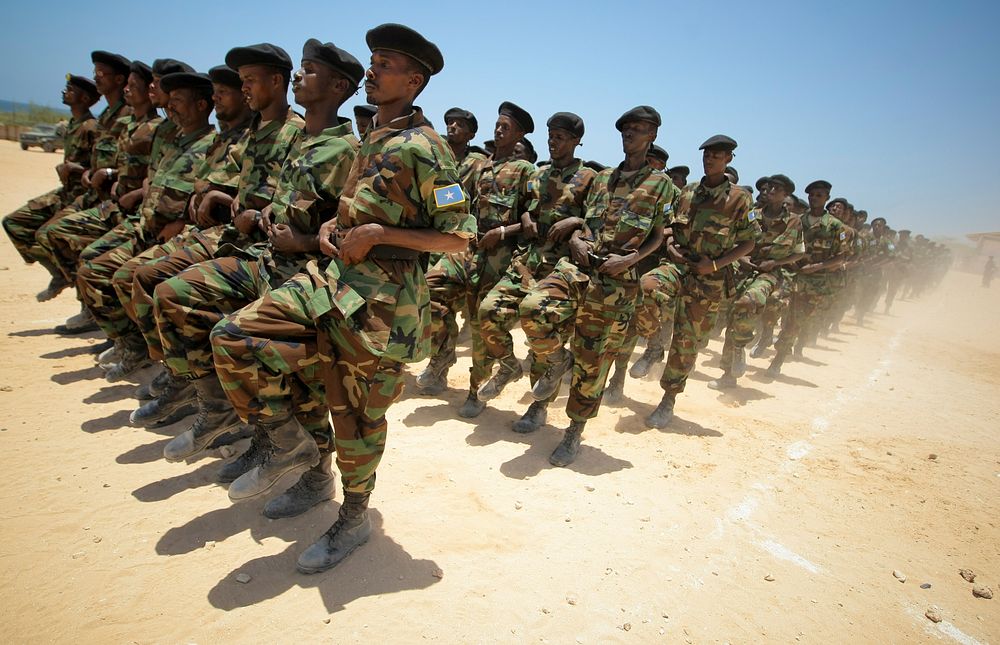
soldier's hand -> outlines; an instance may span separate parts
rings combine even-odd
[[[184,227],[184,222],[181,220],[176,220],[163,227],[157,236],[157,240],[162,243],[165,243],[180,233]]]
[[[520,233],[521,237],[525,239],[535,239],[538,234],[538,228],[536,222],[531,218],[529,214],[525,213],[521,215],[521,223],[522,227]]]
[[[670,260],[673,264],[684,265],[689,264],[686,257],[672,244],[667,244],[667,253]]]
[[[252,209],[247,209],[239,212],[234,218],[233,221],[234,226],[244,235],[250,235],[258,225],[258,221],[260,217],[260,211]]]
[[[478,249],[488,251],[497,246],[500,242],[500,227],[492,229],[480,237],[477,246]]]
[[[701,258],[694,266],[695,273],[698,275],[707,275],[715,272],[712,260],[706,256]]]
[[[575,230],[579,229],[579,218],[572,217],[558,221],[551,225],[547,237],[548,240],[555,242],[562,242],[569,238]]]
[[[766,273],[773,271],[776,267],[776,262],[772,260],[766,260],[761,262],[758,266],[759,271]]]
[[[81,182],[84,187],[89,188],[91,187],[91,173],[90,169],[86,169],[81,177]]]
[[[318,236],[319,240],[319,246],[320,250],[324,255],[336,257],[339,253],[336,243],[337,241],[336,237],[337,223],[335,218],[321,224]]]
[[[61,163],[56,166],[57,175],[60,181],[63,185],[67,184],[69,174],[67,165],[65,163]]]
[[[107,181],[109,173],[108,174],[108,169],[102,168],[90,174],[90,186],[97,190],[100,190],[103,184]]]
[[[374,223],[369,223],[349,229],[339,242],[339,251],[341,259],[348,265],[359,263],[365,259],[372,247],[380,242],[383,230],[381,225]]]
[[[798,273],[806,274],[810,274],[815,273],[818,269],[818,265],[810,263],[805,265],[798,269]]]
[[[569,244],[572,259],[577,266],[586,268],[590,267],[590,260],[588,256],[589,244],[585,241],[578,237],[571,237]]]
[[[634,260],[637,254],[633,253],[626,255],[621,255],[612,253],[608,255],[607,260],[598,267],[598,271],[603,274],[614,276],[620,275],[626,271],[634,264]]]
[[[287,224],[269,224],[267,232],[270,242],[273,248],[281,252],[288,253],[299,253],[304,251],[303,245],[300,239],[301,235],[297,231]]]
[[[138,189],[121,196],[118,200],[120,206],[127,211],[132,211],[141,201],[143,196],[141,189]],[[117,187],[117,181],[115,185]]]
[[[268,204],[265,208],[260,211],[260,216],[258,220],[258,226],[261,232],[269,236],[271,235],[272,223],[270,217],[272,210],[271,204]]]

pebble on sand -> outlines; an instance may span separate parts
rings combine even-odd
[[[959,573],[966,581],[971,583],[975,582],[976,574],[970,569],[960,569]]]
[[[773,582],[775,579],[773,575],[772,574],[768,574],[764,576],[764,580],[769,582]]]
[[[935,623],[939,623],[942,621],[942,617],[940,613],[940,608],[933,606],[925,611],[925,617]]]
[[[235,578],[237,582],[244,584],[249,583],[252,579],[250,575],[245,573],[237,574]]]
[[[906,576],[901,571],[897,570],[893,570],[892,573],[893,576],[902,583],[905,583],[906,580]]]
[[[975,585],[972,590],[973,595],[980,598],[987,599],[993,599],[993,593],[991,588],[984,585]]]

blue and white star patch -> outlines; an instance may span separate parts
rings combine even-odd
[[[751,210],[748,214],[748,221],[752,222],[756,220],[757,216],[755,211]]]
[[[840,239],[841,241],[845,240],[847,236],[846,232],[841,232],[840,235]]]
[[[450,185],[434,189],[434,194],[435,202],[437,207],[442,207],[460,204],[466,201],[465,195],[459,184],[455,183]]]

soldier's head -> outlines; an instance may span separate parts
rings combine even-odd
[[[322,43],[316,39],[310,39],[304,44],[301,65],[293,75],[292,88],[296,102],[309,110],[329,103],[338,108],[355,92],[364,75],[364,68],[354,56],[331,43]]]
[[[91,53],[91,59],[94,65],[94,80],[99,93],[104,96],[122,92],[126,85],[130,71],[131,61],[121,55],[99,50]]]
[[[269,42],[255,45],[232,48],[225,57],[226,65],[238,72],[241,80],[241,90],[250,109],[259,112],[276,105],[282,105],[286,102],[287,90],[291,75],[292,67],[291,59],[285,50]]]
[[[505,156],[512,153],[516,144],[527,134],[533,132],[534,128],[533,120],[527,111],[510,101],[505,101],[498,107],[498,115],[494,131],[494,143],[498,151]]]
[[[866,222],[868,218],[868,214],[866,210],[857,210],[855,213],[855,218],[857,223],[862,224]]]
[[[371,127],[375,116],[378,110],[376,106],[368,104],[354,106],[353,111],[360,138],[363,138]]]
[[[652,106],[640,105],[625,112],[615,121],[615,127],[621,134],[623,151],[626,157],[642,156],[644,159],[650,147],[655,140],[662,121],[658,112]]]
[[[214,89],[212,79],[207,75],[190,72],[177,72],[165,75],[160,80],[160,87],[168,96],[168,111],[172,114],[172,118],[185,134],[194,133],[207,126],[209,117],[214,107],[213,98]]]
[[[527,138],[523,138],[515,144],[514,151],[514,158],[533,163],[537,162],[538,156],[533,145]]]
[[[475,116],[470,111],[457,107],[453,107],[445,112],[444,118],[446,126],[446,134],[448,143],[454,146],[460,147],[468,144],[474,137],[478,129],[478,122]]]
[[[795,190],[795,186],[791,179],[782,174],[776,174],[767,178],[764,187],[763,195],[766,202],[769,206],[776,208],[780,208]]]
[[[724,174],[729,181],[733,184],[738,184],[739,180],[739,174],[737,170],[731,166],[727,165],[724,171]]]
[[[70,74],[66,74],[66,85],[62,93],[62,103],[70,107],[74,107],[86,109],[94,105],[100,99],[100,94],[94,81],[86,77]]]
[[[213,87],[212,100],[218,121],[225,123],[242,123],[249,115],[250,110],[242,91],[242,81],[236,71],[224,64],[210,68],[209,73]]]
[[[798,197],[794,195],[791,195],[786,199],[785,204],[790,213],[800,215],[804,213],[808,210],[808,204]]]
[[[687,182],[687,179],[690,173],[690,169],[686,166],[681,165],[670,168],[667,172],[668,175],[672,180],[675,186],[680,189],[683,189]]]
[[[366,35],[366,42],[371,52],[370,65],[365,75],[365,89],[368,103],[378,106],[395,103],[411,104],[427,84],[431,76],[440,72],[445,64],[439,48],[410,27],[398,24],[388,23],[369,30]]]
[[[821,180],[815,180],[805,187],[805,192],[807,193],[809,208],[814,211],[821,211],[826,205],[829,200],[832,187],[829,181]]]
[[[152,65],[152,80],[149,85],[150,100],[153,106],[157,108],[166,108],[168,117],[173,119],[173,115],[170,110],[168,103],[169,98],[168,93],[164,91],[160,85],[161,77],[175,73],[192,73],[195,71],[190,65],[174,59],[165,58],[161,59],[155,59]]]
[[[826,208],[829,213],[842,221],[845,214],[845,208],[847,204],[846,199],[838,197],[828,202]]]
[[[484,141],[483,146],[489,156],[495,155],[496,151],[496,145],[494,140],[492,139]]]
[[[706,177],[717,177],[721,175],[725,175],[727,170],[732,171],[729,165],[734,157],[733,151],[737,146],[737,142],[728,136],[719,134],[709,138],[699,147],[703,152],[703,170]],[[736,183],[738,179],[738,174],[734,177],[729,177],[730,183]]]
[[[151,107],[149,91],[149,85],[152,80],[152,72],[150,67],[141,61],[132,61],[129,74],[124,93],[127,104],[133,108],[136,112],[143,113]]]
[[[550,159],[557,163],[569,161],[575,157],[575,150],[580,144],[585,131],[584,120],[572,112],[557,112],[547,120],[548,136],[547,141]]]
[[[661,171],[665,170],[669,155],[663,148],[652,143],[647,151],[646,158],[647,163],[655,169]]]

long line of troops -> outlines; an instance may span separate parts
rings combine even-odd
[[[639,379],[665,358],[662,401],[644,422],[656,429],[670,424],[674,403],[714,327],[725,328],[721,375],[710,387],[733,388],[746,368],[746,347],[757,358],[776,345],[767,373],[777,377],[787,358],[835,327],[852,305],[860,323],[884,290],[886,312],[901,289],[911,296],[939,280],[950,259],[943,248],[857,211],[845,199],[830,199],[831,183],[817,179],[805,187],[808,204],[794,195],[795,183],[782,173],[759,179],[757,200],[730,165],[737,142],[720,134],[702,144],[703,178],[687,184],[687,167],[666,168],[667,152],[654,144],[662,118],[651,106],[631,108],[617,120],[625,160],[611,168],[575,157],[585,125],[575,113],[559,112],[547,120],[549,160],[536,165],[525,135],[535,130],[530,113],[510,101],[500,104],[489,152],[470,145],[479,126],[473,113],[454,107],[444,115],[448,135],[442,139],[413,101],[445,63],[438,47],[403,24],[385,24],[368,31],[369,68],[335,44],[307,40],[297,70],[285,50],[268,43],[231,49],[206,75],[175,59],[158,59],[150,66],[104,50],[92,52],[93,78],[68,74],[62,100],[72,112],[57,173],[62,185],[4,218],[3,227],[25,261],[42,265],[52,276],[40,302],[74,286],[82,311],[56,329],[67,335],[100,328],[110,341],[97,360],[114,383],[155,362],[163,369],[135,393],[142,403],[129,417],[136,427],[160,426],[195,415],[189,427],[164,447],[167,461],[188,460],[221,441],[250,436],[249,448],[219,471],[234,502],[262,496],[286,473],[302,471],[298,482],[263,507],[268,518],[293,517],[334,496],[333,457],[340,472],[345,495],[336,523],[300,555],[298,569],[307,574],[331,568],[367,539],[372,527],[366,510],[387,437],[386,410],[401,395],[404,364],[431,359],[416,381],[421,393],[443,391],[459,333],[456,315],[463,312],[472,332],[472,364],[468,396],[457,414],[471,419],[524,372],[509,331],[519,322],[527,338],[532,402],[512,430],[525,434],[541,427],[566,373],[572,371],[567,410],[571,423],[549,459],[557,467],[575,461],[585,425],[602,405],[621,401],[627,371]],[[358,131],[338,111],[363,84],[368,103],[354,109]],[[646,345],[640,359],[627,366],[640,336]],[[96,119],[89,110],[102,96],[108,105]],[[304,116],[286,102],[289,82]]]

